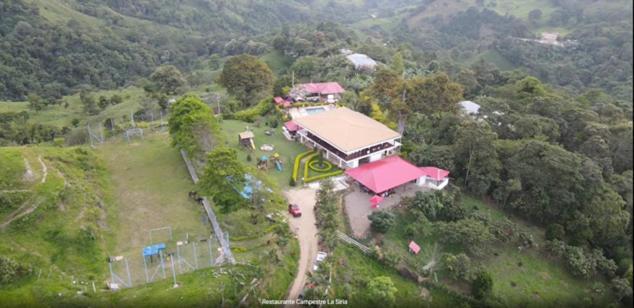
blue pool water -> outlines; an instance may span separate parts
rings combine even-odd
[[[326,109],[322,107],[317,107],[315,108],[307,108],[305,109],[306,113],[310,115],[320,113],[326,111]]]

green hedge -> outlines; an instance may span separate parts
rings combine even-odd
[[[308,167],[313,171],[319,173],[331,171],[334,167],[334,165],[325,159],[323,162],[325,166],[324,168],[319,168],[316,166],[319,162],[318,160],[308,161]]]
[[[225,118],[228,119],[233,119],[242,121],[247,122],[254,122],[258,117],[266,114],[274,108],[274,104],[272,102],[272,98],[268,98],[261,101],[256,105],[244,110],[239,111],[235,113],[226,115]]]
[[[307,182],[304,180],[308,178],[309,169],[308,165],[310,161],[314,158],[319,155],[319,152],[314,152],[313,154],[309,155],[306,159],[306,163],[304,166],[304,172],[303,174],[304,182]]]
[[[308,155],[309,155],[315,152],[312,150],[300,154],[296,156],[294,163],[292,176],[292,180],[295,182],[297,182],[297,177],[299,170],[299,168],[301,164],[301,160]]]
[[[308,178],[304,178],[304,182],[307,183],[318,181],[323,179],[331,177],[340,175],[344,173],[344,171],[342,170],[338,170],[328,173],[321,174],[313,177]]]

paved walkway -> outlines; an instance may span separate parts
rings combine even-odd
[[[399,205],[403,197],[410,197],[415,195],[419,191],[425,192],[430,190],[427,188],[418,186],[414,184],[409,184],[403,187],[396,189],[396,193],[388,197],[380,204],[378,209],[372,209],[371,207],[370,198],[374,195],[361,191],[358,185],[355,184],[350,187],[350,191],[345,197],[345,208],[352,231],[352,236],[359,239],[367,237],[370,229],[370,222],[367,216],[374,212],[389,209]]]
[[[288,214],[289,223],[292,230],[297,236],[300,246],[300,255],[298,272],[294,281],[289,291],[287,299],[292,300],[297,299],[302,291],[307,280],[307,273],[312,271],[312,265],[317,253],[318,247],[318,231],[316,225],[316,220],[314,210],[316,199],[316,190],[308,188],[302,189],[295,189],[284,192],[289,203],[297,204],[300,208],[303,216],[296,218]]]

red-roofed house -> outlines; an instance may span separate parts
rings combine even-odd
[[[347,170],[346,174],[374,193],[379,195],[391,190],[409,183],[415,183],[420,186],[426,186],[433,189],[439,190],[444,188],[448,183],[448,177],[449,172],[441,169],[430,167],[424,168],[420,168],[397,156],[391,156],[386,158],[362,165],[359,167]]]
[[[329,103],[335,103],[339,100],[341,96],[345,91],[342,86],[335,82],[327,82],[325,83],[309,83],[296,85],[290,92],[290,96],[296,101],[311,101],[316,102],[321,101],[325,101]]]
[[[448,185],[449,181],[448,177],[450,173],[449,171],[434,167],[422,167],[420,169],[424,177],[422,184],[433,189],[437,190],[441,190]]]
[[[274,103],[278,106],[285,108],[289,108],[293,105],[292,104],[290,101],[283,99],[285,98],[279,97],[274,97]]]

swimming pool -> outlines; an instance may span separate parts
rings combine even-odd
[[[305,112],[310,115],[320,113],[326,111],[326,108],[322,107],[315,107],[313,108],[307,108],[306,107]]]

